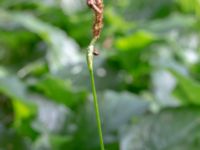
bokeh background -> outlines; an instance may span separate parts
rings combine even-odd
[[[200,12],[200,0],[105,0],[104,29],[97,46],[101,54],[95,58],[95,75],[101,113],[103,133],[106,150],[200,150],[200,144]],[[99,150],[99,142],[92,100],[90,82],[85,58],[86,48],[92,37],[93,12],[86,6],[85,0],[0,0],[0,150]]]

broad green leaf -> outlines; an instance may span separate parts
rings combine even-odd
[[[188,12],[193,12],[193,14],[196,10],[197,12],[197,10],[200,6],[199,3],[200,5],[199,0],[177,0],[178,3],[183,11]]]
[[[144,24],[144,28],[148,31],[153,32],[155,34],[162,34],[160,35],[164,34],[162,33],[169,34],[170,31],[177,30],[177,31],[185,29],[192,30],[192,27],[195,26],[195,25],[197,21],[195,17],[193,16],[187,15],[189,16],[185,16],[181,14],[174,14],[164,19],[158,19],[151,21],[147,24]]]
[[[11,12],[0,9],[0,19],[3,20],[0,25],[0,27],[5,28],[7,28],[7,24],[11,24],[9,25],[13,28],[15,28],[20,25],[21,26],[27,29],[31,32],[35,33],[41,37],[46,43],[49,47],[49,50],[47,54],[47,58],[49,65],[50,68],[52,72],[56,72],[59,67],[75,63],[78,63],[80,60],[80,56],[78,52],[78,45],[71,39],[61,30],[55,27],[40,20],[32,15],[31,15],[27,13],[18,12],[12,13]]]
[[[137,22],[138,22],[145,20],[149,20],[147,21],[157,18],[163,18],[169,15],[171,14],[169,13],[173,13],[174,9],[173,10],[175,2],[174,0],[153,0],[149,1],[143,0],[137,1],[129,0],[129,5],[126,7],[125,7],[123,11],[119,8],[115,10],[122,11],[123,13],[123,15],[126,19],[131,20],[137,20]],[[116,0],[113,0],[113,6],[116,2]],[[118,3],[121,3],[121,1],[116,4],[119,5]]]
[[[117,39],[115,44],[116,48],[117,48],[123,51],[129,50],[140,49],[138,48],[143,48],[151,43],[156,40],[156,36],[154,34],[144,31],[139,31],[131,35],[126,37],[122,37]]]
[[[34,110],[35,105],[34,104],[31,100],[28,95],[27,86],[26,84],[21,81],[17,78],[13,76],[7,75],[9,76],[4,77],[0,77],[0,92],[3,94],[7,96],[13,100],[13,106],[15,111],[16,109],[17,117],[18,118],[25,118],[29,116],[35,112],[35,108]]]
[[[44,135],[40,137],[39,137],[35,143],[34,144],[33,149],[36,150],[48,149],[61,150],[66,149],[67,145],[65,144],[69,143],[67,142],[71,140],[70,137],[61,135]]]
[[[85,91],[77,90],[73,89],[73,86],[68,82],[64,80],[62,80],[54,76],[48,75],[46,75],[34,85],[35,88],[43,93],[48,97],[57,103],[63,104],[69,107],[73,108],[79,105],[85,100],[87,95]]]
[[[37,133],[31,128],[31,124],[37,113],[37,108],[36,106],[31,100],[28,96],[27,89],[26,90],[27,86],[24,83],[17,78],[13,76],[8,76],[6,77],[1,77],[0,80],[0,92],[10,98],[12,102],[12,106],[14,111],[14,121],[13,126],[23,135],[29,136],[29,137],[34,139],[37,135]]]
[[[70,137],[57,135],[54,135],[50,136],[50,139],[51,147],[56,150],[62,150],[66,148],[67,147],[67,143],[72,139]]]
[[[113,91],[106,91],[104,94],[104,96],[100,102],[100,104],[103,122],[103,127],[106,132],[110,132],[110,133],[118,130],[119,129],[134,117],[139,116],[145,113],[149,108],[149,102],[144,99],[143,98],[128,92],[125,92],[117,93]]]
[[[116,11],[113,11],[115,10],[111,8],[107,8],[105,12],[106,19],[109,23],[110,24],[114,25],[109,28],[110,29],[109,32],[116,32],[118,33],[123,32],[121,33],[128,31],[126,30],[130,30],[135,27],[135,24],[131,22],[125,21],[123,17],[118,15]]]
[[[24,84],[14,76],[8,76],[4,77],[1,77],[0,80],[0,92],[12,98],[13,99],[17,100],[21,100],[26,101],[26,88]]]
[[[13,105],[15,112],[15,118],[16,122],[15,122],[17,127],[18,126],[21,124],[23,124],[23,119],[30,118],[28,117],[34,116],[35,112],[35,108],[33,107],[30,106],[32,105],[27,106],[27,105],[20,101],[13,101]]]
[[[191,78],[183,75],[179,73],[173,71],[173,76],[174,74],[178,82],[177,90],[176,88],[175,92],[175,96],[176,94],[180,100],[184,102],[182,103],[189,104],[200,105],[200,83],[199,83]]]
[[[199,122],[200,108],[198,107],[184,107],[182,108],[178,108],[166,109],[162,111],[158,114],[146,116],[138,123],[131,126],[126,132],[122,133],[121,144],[121,150],[178,150],[198,150],[200,147],[199,139],[200,135],[200,120]]]

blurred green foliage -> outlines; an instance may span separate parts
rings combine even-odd
[[[105,1],[104,29],[97,46],[102,55],[95,57],[95,74],[101,113],[104,140],[107,150],[196,150],[200,149],[200,124],[199,120],[200,108],[200,0],[113,0]],[[0,134],[0,150],[99,150],[99,142],[93,107],[89,77],[85,58],[86,48],[91,38],[91,30],[93,17],[92,13],[87,7],[84,0],[0,0]]]

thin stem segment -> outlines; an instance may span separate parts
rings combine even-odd
[[[98,128],[98,132],[100,140],[100,142],[101,150],[104,150],[104,145],[102,132],[101,123],[100,115],[99,110],[98,100],[97,97],[95,83],[93,69],[93,57],[94,45],[97,39],[95,37],[91,42],[89,46],[88,45],[87,60],[88,68],[89,70],[91,83],[93,96],[94,104],[95,112],[96,116],[96,120]]]

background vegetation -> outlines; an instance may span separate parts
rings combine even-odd
[[[97,47],[101,50],[101,55],[95,58],[95,74],[102,119],[103,134],[107,150],[200,150],[200,144],[200,33],[200,0],[105,0],[105,20],[103,33]],[[92,101],[90,83],[85,58],[86,48],[91,38],[92,13],[85,4],[85,0],[0,0],[0,150],[99,150],[99,142]]]

